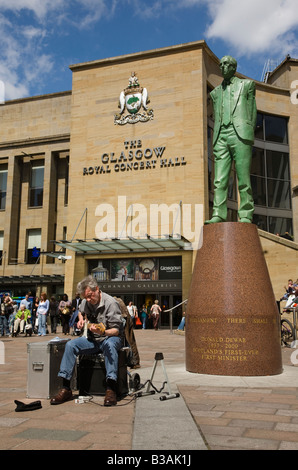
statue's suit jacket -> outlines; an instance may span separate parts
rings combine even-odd
[[[239,77],[234,76],[230,84],[231,98],[231,120],[237,134],[240,138],[247,141],[251,144],[254,142],[254,132],[256,123],[257,113],[255,98],[255,83],[251,80],[237,78]],[[219,135],[222,122],[222,116],[223,110],[222,106],[223,98],[223,91],[224,81],[222,84],[215,88],[210,94],[213,104],[215,123],[213,138],[213,145],[215,145]]]

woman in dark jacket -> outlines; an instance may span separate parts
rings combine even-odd
[[[69,323],[72,312],[71,309],[71,303],[68,299],[68,298],[67,294],[64,294],[59,304],[59,313],[60,315],[62,328],[63,334],[68,335],[70,331]]]
[[[50,299],[49,313],[50,317],[51,327],[51,333],[56,333],[57,331],[57,327],[59,316],[59,308],[58,310],[59,305],[54,296],[53,295]]]

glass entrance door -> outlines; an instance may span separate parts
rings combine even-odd
[[[173,298],[173,307],[177,306],[179,304],[179,306],[173,310],[173,328],[177,328],[181,320],[182,316],[185,306],[180,304],[182,302],[182,298],[181,295],[174,295]]]
[[[182,314],[182,305],[172,310],[172,312],[165,312],[165,310],[169,310],[177,305],[183,301],[181,295],[160,295],[160,305],[162,309],[162,312],[160,316],[160,328],[170,328],[171,316],[172,314],[172,327],[176,329],[181,320]]]
[[[169,327],[170,323],[169,322],[169,312],[165,312],[166,309],[167,311],[170,307],[170,301],[172,296],[168,295],[161,295],[160,300],[160,304],[159,304],[162,310],[160,317],[159,327],[161,328],[165,328]]]

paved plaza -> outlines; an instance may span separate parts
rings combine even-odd
[[[103,396],[94,396],[89,403],[77,403],[73,400],[58,406],[51,406],[48,399],[41,399],[42,409],[16,413],[15,399],[29,404],[36,399],[26,397],[28,360],[27,343],[44,342],[45,338],[35,336],[25,338],[23,334],[15,338],[2,338],[6,363],[0,365],[0,450],[65,450],[150,451],[172,451],[178,453],[210,450],[298,450],[298,367],[291,362],[291,356],[295,349],[282,348],[283,370],[281,375],[265,377],[229,377],[195,374],[185,371],[185,338],[183,334],[172,333],[168,330],[135,330],[136,337],[141,359],[141,368],[130,372],[139,374],[142,385],[151,378],[156,352],[163,352],[165,369],[172,393],[180,393],[179,397],[168,400],[159,400],[168,390],[168,384],[164,384],[165,376],[161,361],[157,361],[152,385],[160,392],[133,399],[130,395],[119,402],[116,407],[103,407]],[[52,340],[56,335],[49,334],[45,340]],[[63,338],[62,334],[58,332],[58,337]]]

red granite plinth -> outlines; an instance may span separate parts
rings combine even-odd
[[[252,224],[227,222],[207,225],[203,227],[203,244],[197,255],[188,299],[185,336],[186,342],[186,369],[191,372],[203,374],[234,376],[253,376],[276,375],[282,372],[280,336],[280,317],[256,226]]]

